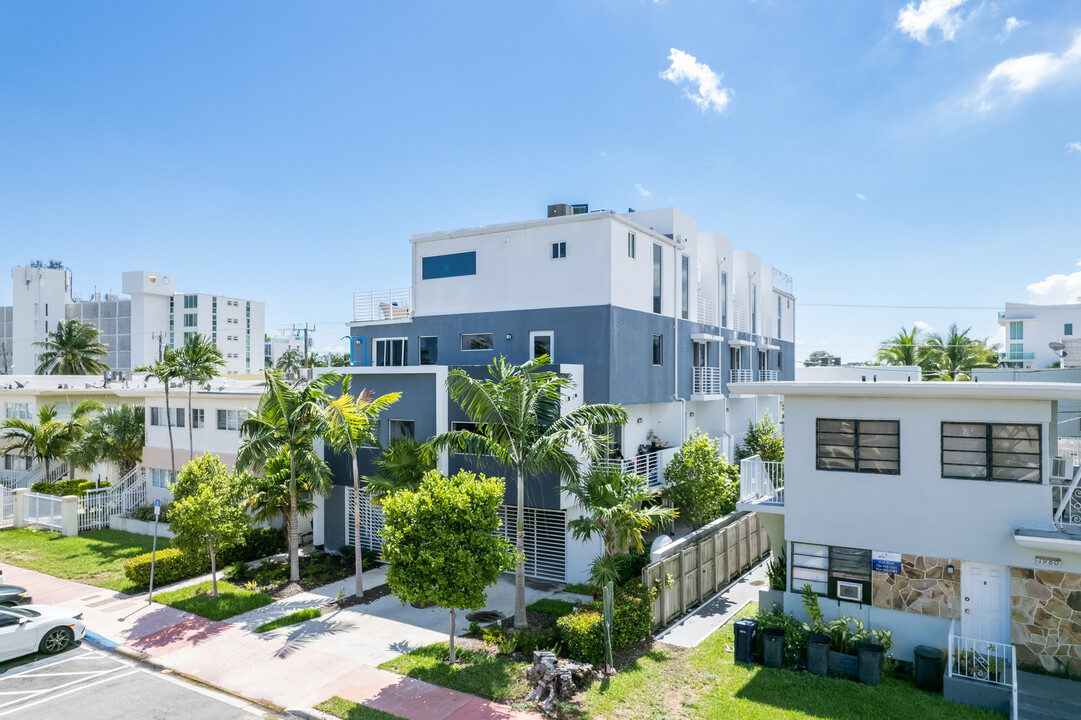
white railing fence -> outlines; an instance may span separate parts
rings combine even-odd
[[[1054,513],[1054,523],[1061,529],[1081,529],[1081,467],[1073,468],[1073,477],[1069,485],[1052,485],[1052,509]]]
[[[665,448],[654,452],[637,454],[634,458],[622,459],[613,458],[597,460],[593,465],[597,467],[608,467],[620,470],[623,474],[634,474],[645,478],[649,487],[660,487],[663,483],[663,470],[679,448]]]
[[[1016,648],[1010,644],[964,637],[956,634],[956,620],[951,621],[948,642],[948,674],[951,678],[958,677],[1012,688],[1011,717],[1017,718],[1017,709]]]
[[[31,472],[26,470],[0,470],[0,486],[12,490],[20,488],[28,488],[30,485]]]
[[[146,469],[141,465],[137,465],[134,469],[125,475],[116,485],[95,490],[87,490],[79,500],[78,532],[108,527],[110,518],[115,515],[125,515],[147,502]]]
[[[24,494],[25,522],[29,527],[44,528],[58,531],[62,531],[61,498],[57,496],[28,492]]]
[[[709,325],[716,325],[715,306],[713,301],[699,294],[697,298],[697,322]]]
[[[411,288],[396,288],[382,290],[354,293],[354,322],[375,322],[408,320],[411,316],[412,303],[411,298]]]
[[[746,310],[738,307],[731,307],[729,310],[729,318],[730,328],[739,332],[749,332],[749,318]]]
[[[698,395],[718,395],[722,394],[722,370],[718,367],[703,367],[693,366],[692,385],[692,393]]]
[[[780,291],[791,295],[793,291],[793,282],[792,277],[773,267],[772,280],[773,288]]]
[[[779,371],[775,370],[760,370],[758,380],[761,382],[771,382],[779,380]]]
[[[754,371],[750,369],[735,368],[730,370],[730,378],[729,382],[735,383],[746,382],[754,382]]]
[[[0,528],[8,528],[13,526],[14,520],[14,497],[13,492],[0,484]]]
[[[784,504],[784,463],[777,461],[763,461],[758,454],[744,459],[740,463],[740,502],[767,502]]]

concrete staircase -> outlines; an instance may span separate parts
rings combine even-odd
[[[1019,671],[1017,675],[1018,679],[1018,720],[1076,720],[1081,717],[1081,682],[1028,673]]]

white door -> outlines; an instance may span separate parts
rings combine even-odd
[[[962,635],[969,638],[994,642],[1010,643],[1010,613],[1008,568],[1004,566],[984,563],[963,562],[961,583],[962,601]]]

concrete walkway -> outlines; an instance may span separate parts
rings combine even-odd
[[[768,588],[766,569],[767,562],[763,562],[741,577],[734,583],[723,590],[677,624],[665,630],[654,638],[660,641],[683,647],[695,647],[716,630],[725,624],[749,602],[758,601],[758,591]]]
[[[192,614],[111,591],[10,566],[4,566],[7,582],[28,588],[36,603],[55,605],[82,612],[92,640],[238,696],[280,709],[288,707],[309,707],[336,695],[412,720],[465,720],[472,718],[499,720],[524,720],[540,716],[521,712],[477,697],[384,671],[352,658],[352,653],[326,651],[315,642],[269,634],[256,635],[238,625],[207,620]],[[356,625],[349,631],[325,634],[343,646],[363,646],[369,643],[369,627]]]

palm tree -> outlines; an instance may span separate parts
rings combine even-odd
[[[145,440],[145,412],[143,406],[131,405],[114,406],[93,417],[87,422],[82,436],[72,451],[81,467],[87,467],[97,462],[108,462],[116,465],[118,480],[136,467],[141,462]]]
[[[283,531],[288,538],[291,531],[290,521],[289,462],[287,454],[282,452],[266,461],[262,476],[248,475],[247,497],[244,504],[251,513],[254,521],[268,523],[276,517],[282,517]],[[316,506],[304,488],[303,475],[298,480],[297,516],[307,517],[315,512]]]
[[[303,362],[303,356],[301,352],[293,347],[288,347],[279,358],[275,367],[285,373],[291,373],[298,374]]]
[[[400,490],[417,490],[425,474],[436,467],[435,454],[429,445],[410,437],[400,437],[392,441],[375,463],[379,471],[376,475],[364,477],[367,494],[374,504],[378,504],[383,497]]]
[[[975,367],[992,367],[996,365],[989,362],[986,341],[968,337],[971,327],[961,332],[956,323],[952,323],[945,334],[935,334],[930,336],[928,343],[935,369],[939,380],[968,380],[971,369]]]
[[[56,330],[43,342],[35,342],[34,345],[46,349],[40,355],[36,374],[73,375],[94,375],[104,373],[111,368],[99,359],[107,357],[109,352],[108,347],[97,339],[101,333],[96,327],[74,320],[57,322]]]
[[[598,457],[606,448],[607,438],[592,433],[594,425],[625,424],[627,416],[623,407],[608,404],[582,405],[561,416],[563,394],[575,385],[568,376],[541,369],[551,361],[544,355],[520,365],[513,365],[500,356],[489,365],[490,380],[474,379],[461,369],[450,370],[447,382],[449,396],[459,404],[480,432],[453,430],[433,438],[432,445],[437,450],[451,447],[474,455],[482,462],[494,461],[508,471],[517,487],[516,550],[523,559],[515,571],[515,627],[526,627],[524,545],[524,498],[526,477],[545,471],[557,472],[565,481],[578,476],[579,460],[569,449],[576,445],[590,458]]]
[[[271,458],[283,452],[289,457],[289,528],[290,580],[299,582],[299,536],[297,518],[298,475],[303,476],[310,490],[325,495],[330,491],[330,470],[314,448],[314,439],[324,435],[327,424],[325,408],[331,399],[324,390],[338,381],[339,376],[327,373],[300,388],[289,385],[280,372],[266,369],[264,391],[255,410],[241,425],[242,440],[237,460],[238,468],[261,472]]]
[[[352,462],[354,517],[354,527],[357,544],[355,548],[356,576],[355,594],[358,598],[363,596],[362,554],[359,546],[360,532],[360,494],[357,446],[377,444],[372,431],[380,413],[399,400],[402,393],[389,393],[375,399],[372,392],[362,391],[355,396],[350,394],[350,375],[342,378],[342,394],[326,407],[328,426],[327,439],[337,452],[348,451]]]
[[[172,380],[182,377],[177,351],[172,348],[165,348],[161,358],[153,364],[136,368],[136,372],[147,372],[147,378],[155,377],[163,384],[165,396],[166,422],[170,446],[171,471],[173,480],[177,477],[173,431],[173,425],[174,419],[171,411],[170,400],[170,384]]]
[[[14,418],[5,419],[1,427],[3,431],[0,438],[10,441],[4,450],[9,454],[13,451],[26,459],[30,463],[42,462],[45,467],[45,477],[49,478],[49,469],[51,461],[62,458],[70,442],[65,433],[64,423],[56,420],[56,405],[42,405],[38,410],[37,421]]]
[[[75,460],[79,457],[76,449],[85,432],[86,427],[93,413],[105,412],[106,406],[96,399],[88,399],[79,403],[73,410],[70,418],[66,421],[62,421],[63,427],[61,431],[67,442],[65,449],[65,459],[71,468],[69,477],[73,479],[76,467],[89,470],[91,465],[76,464]]]
[[[911,330],[906,330],[903,326],[895,336],[884,341],[876,352],[874,357],[877,361],[886,365],[899,366],[918,366],[923,370],[930,370],[932,365],[932,354],[918,327],[913,326]]]
[[[186,334],[184,343],[176,352],[176,367],[178,374],[188,385],[189,460],[194,458],[192,408],[192,385],[205,383],[220,375],[219,369],[225,365],[221,351],[207,338],[199,333]]]

